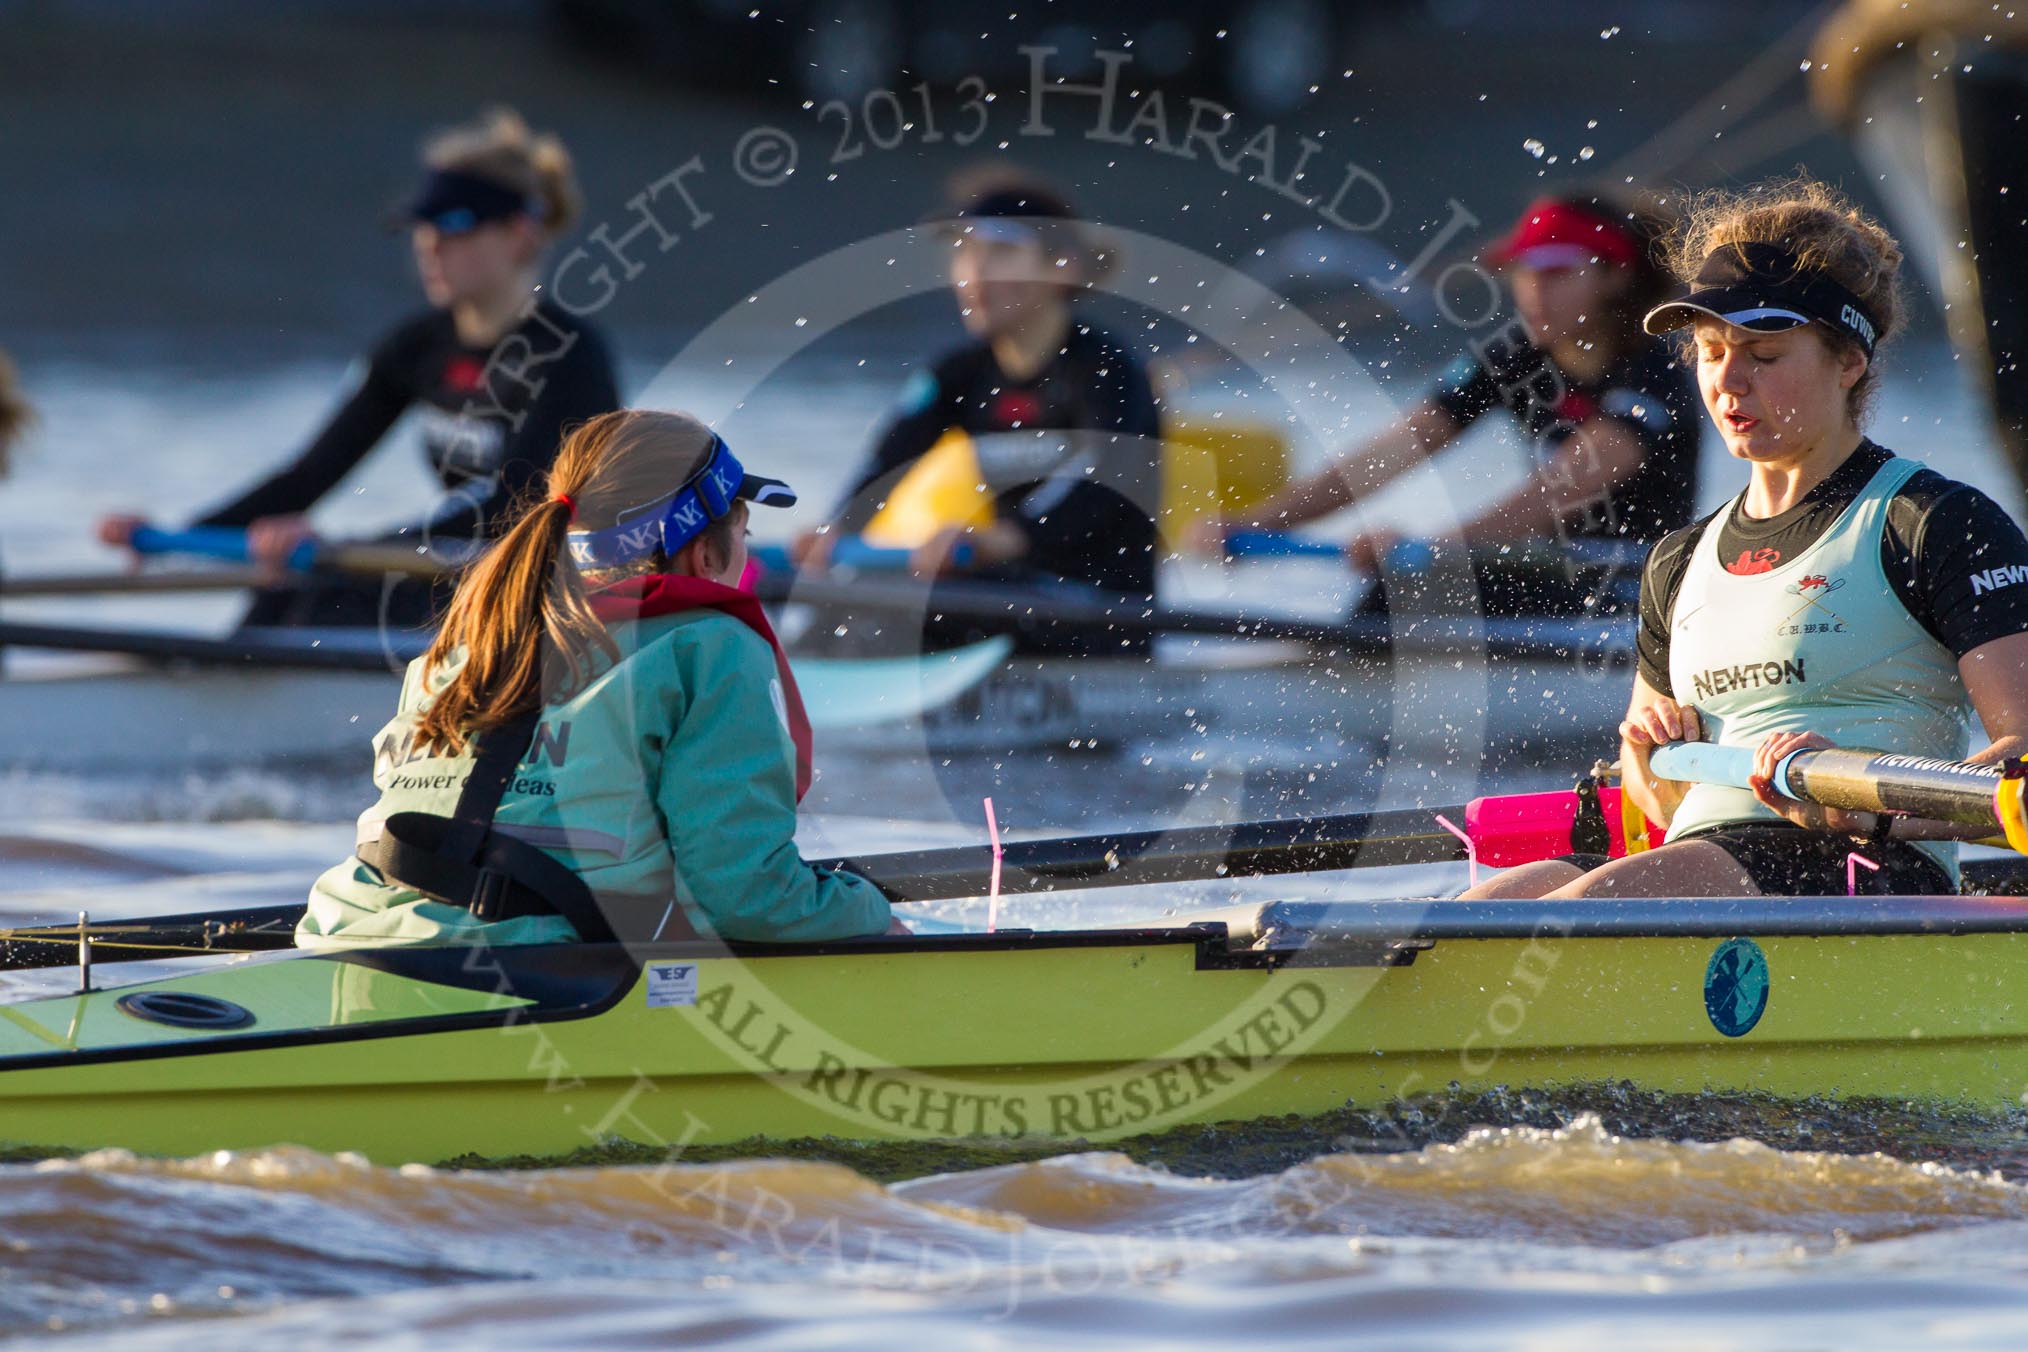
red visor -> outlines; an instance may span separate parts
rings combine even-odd
[[[1485,261],[1497,267],[1516,262],[1526,267],[1547,268],[1582,266],[1595,260],[1610,264],[1631,265],[1639,258],[1640,246],[1632,234],[1616,221],[1551,198],[1533,203],[1511,232],[1484,252]]]

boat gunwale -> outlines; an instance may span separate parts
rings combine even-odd
[[[1234,907],[1173,926],[1084,930],[1003,930],[998,932],[875,937],[810,944],[755,944],[692,940],[634,945],[551,944],[489,951],[524,954],[534,960],[577,959],[563,965],[610,981],[605,990],[572,1003],[530,1003],[480,1011],[270,1032],[228,1033],[183,1041],[23,1054],[0,1059],[0,1072],[276,1049],[594,1018],[611,1010],[639,985],[641,971],[649,962],[709,958],[758,961],[845,956],[896,957],[917,953],[992,953],[1071,948],[1130,948],[1192,944],[1197,971],[1272,970],[1283,968],[1404,966],[1436,942],[1584,941],[1598,939],[1921,938],[2028,933],[2028,902],[2002,897],[1658,898],[1545,904],[1538,901],[1459,901],[1267,902]],[[503,994],[517,994],[504,968],[472,965],[469,955],[489,950],[467,947],[390,946],[346,952],[304,952],[301,958],[358,964],[419,980],[471,989],[478,980],[494,979]],[[1413,909],[1413,920],[1388,912]]]

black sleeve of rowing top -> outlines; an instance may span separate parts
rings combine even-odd
[[[1671,619],[1674,606],[1698,540],[1714,518],[1710,517],[1664,536],[1652,549],[1644,566],[1640,592],[1636,650],[1638,675],[1659,693],[1675,698],[1669,674]]]
[[[1013,520],[1028,538],[1034,563],[1069,575],[1144,579],[1153,568],[1154,516],[1159,508],[1161,461],[1159,414],[1151,383],[1140,361],[1108,337],[1099,336],[1087,376],[1084,429],[1098,441],[1093,451],[1100,473],[1057,492],[1061,485],[1046,483],[1020,500]],[[1069,562],[1091,558],[1089,565]]]
[[[578,320],[571,347],[543,369],[541,390],[527,407],[518,427],[508,427],[498,474],[483,481],[483,497],[452,491],[423,526],[411,529],[454,539],[492,538],[504,532],[513,505],[549,472],[568,430],[621,406],[612,354],[601,334]]]
[[[2001,506],[1980,490],[1925,469],[1912,476],[1890,504],[1882,545],[1882,565],[1901,602],[1924,629],[1960,658],[1986,642],[2028,631],[2028,538]]]
[[[1502,403],[1499,384],[1494,375],[1472,355],[1460,356],[1442,376],[1428,398],[1438,408],[1462,431],[1479,418]]]
[[[243,527],[263,517],[306,512],[343,479],[391,428],[415,396],[403,374],[415,370],[414,351],[425,338],[426,316],[403,324],[373,349],[353,390],[294,462],[192,524],[199,526]]]
[[[930,366],[916,370],[905,385],[894,412],[873,443],[873,449],[833,513],[835,526],[841,533],[856,534],[864,528],[880,510],[882,499],[867,490],[897,474],[930,450],[945,433],[961,423],[960,399],[976,382],[972,378],[982,346],[972,344],[945,355]]]

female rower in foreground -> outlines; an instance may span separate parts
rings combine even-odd
[[[296,937],[300,945],[519,943],[688,937],[694,932],[743,941],[817,941],[889,932],[890,905],[871,882],[804,864],[794,842],[796,804],[809,781],[809,726],[787,664],[756,599],[734,587],[746,563],[747,502],[785,506],[795,499],[785,484],[747,474],[712,430],[685,414],[628,410],[599,417],[567,437],[541,497],[461,580],[434,645],[408,669],[398,713],[374,741],[378,803],[360,818],[357,855],[318,879]]]
[[[1957,891],[1957,826],[1790,802],[1773,795],[1769,778],[1781,757],[1798,748],[1844,745],[1929,757],[1965,759],[1973,709],[1993,741],[1971,760],[1993,762],[2028,750],[2028,585],[2028,540],[1986,495],[1891,453],[1861,434],[1862,419],[1877,385],[1877,349],[1901,327],[1900,248],[1886,232],[1821,183],[1805,179],[1710,195],[1692,209],[1675,261],[1689,293],[1647,316],[1654,333],[1692,326],[1697,375],[1706,408],[1731,454],[1750,468],[1746,490],[1712,517],[1666,537],[1649,556],[1642,583],[1637,680],[1621,739],[1624,784],[1638,806],[1669,830],[1669,844],[1608,863],[1581,856],[1518,867],[1469,895],[1513,896],[1842,895],[1847,857],[1855,848],[1881,866],[1866,885],[1877,893],[1932,894]],[[1756,749],[1754,791],[1656,780],[1648,766],[1652,747],[1676,739]]]
[[[421,409],[423,449],[445,495],[429,515],[390,538],[422,545],[498,537],[513,501],[547,471],[567,428],[620,405],[611,357],[598,332],[547,297],[533,300],[544,251],[571,228],[582,209],[569,155],[556,137],[534,135],[516,114],[503,109],[435,137],[424,148],[425,181],[403,213],[428,306],[376,343],[350,395],[293,463],[192,524],[246,528],[254,561],[278,570],[298,544],[315,537],[304,515],[372,450],[408,408]],[[257,624],[424,626],[443,597],[425,582],[396,583],[385,600],[381,578],[325,580],[263,592],[245,622]],[[124,547],[143,518],[118,514],[100,522],[100,539]]]
[[[1473,345],[1433,393],[1390,427],[1325,468],[1240,514],[1206,519],[1191,532],[1194,546],[1214,552],[1234,530],[1285,530],[1352,507],[1444,449],[1483,415],[1504,408],[1535,443],[1536,462],[1526,482],[1461,526],[1462,541],[1481,559],[1500,547],[1564,535],[1649,542],[1690,521],[1695,503],[1698,429],[1692,385],[1666,346],[1641,332],[1641,316],[1668,293],[1671,282],[1658,253],[1673,219],[1649,198],[1601,190],[1540,199],[1484,257],[1505,270],[1519,318]],[[1569,599],[1550,594],[1554,583],[1535,574],[1480,567],[1481,603],[1489,613],[1529,613]],[[1379,576],[1398,538],[1390,531],[1362,533],[1347,551],[1353,565]]]

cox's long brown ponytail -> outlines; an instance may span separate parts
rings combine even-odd
[[[668,494],[700,466],[711,449],[712,432],[705,424],[686,414],[624,409],[595,418],[567,434],[542,495],[523,504],[513,527],[464,574],[425,660],[425,675],[463,655],[463,663],[417,718],[416,745],[422,750],[454,755],[471,738],[555,697],[568,694],[590,679],[597,659],[618,660],[619,650],[590,605],[587,583],[564,546],[573,521],[596,530]]]

